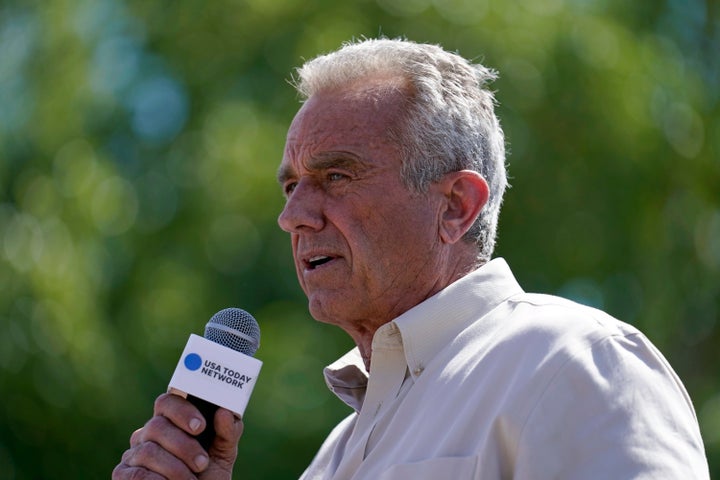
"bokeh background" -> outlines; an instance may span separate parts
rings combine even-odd
[[[643,330],[669,358],[694,399],[714,476],[720,473],[720,5],[712,0],[155,0],[0,0],[0,479],[108,479],[132,432],[150,417],[153,399],[164,390],[189,333],[199,333],[213,312],[234,305],[252,312],[261,325],[263,371],[248,410],[236,476],[249,479],[297,478],[332,425],[349,411],[325,389],[320,369],[352,345],[341,331],[312,321],[292,269],[288,237],[275,225],[283,200],[274,178],[287,126],[300,103],[288,81],[300,62],[357,37],[384,35],[440,44],[501,71],[494,87],[509,144],[511,184],[502,213],[497,254],[506,257],[527,290],[560,294],[604,309]]]

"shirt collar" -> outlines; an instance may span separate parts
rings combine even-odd
[[[482,317],[508,298],[522,291],[504,259],[496,258],[453,283],[432,297],[406,312],[394,320],[401,333],[405,355],[411,375],[415,378],[422,372],[432,359],[462,331]]]
[[[437,353],[464,329],[485,315],[508,298],[522,291],[505,260],[501,258],[496,258],[458,280],[428,299],[399,316],[389,324],[382,327],[375,334],[374,342],[380,341],[392,331],[399,330],[401,337],[401,341],[410,374],[416,379]],[[358,412],[362,404],[367,384],[367,374],[357,347],[323,370],[328,387],[343,401]]]

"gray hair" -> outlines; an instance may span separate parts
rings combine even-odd
[[[496,72],[479,64],[474,64],[456,54],[448,52],[436,45],[420,44],[400,39],[370,39],[345,44],[338,51],[312,59],[298,69],[295,87],[305,100],[318,91],[339,88],[369,77],[400,76],[409,84],[411,93],[402,126],[389,134],[400,146],[403,157],[402,178],[408,187],[419,193],[426,192],[429,185],[447,173],[467,169],[479,172],[488,183],[490,191],[489,200],[464,238],[478,245],[478,261],[483,262],[490,260],[495,244],[498,218],[504,192],[507,185],[504,134],[494,111],[495,101],[493,93],[485,86],[498,77]]]

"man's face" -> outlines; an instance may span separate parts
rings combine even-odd
[[[398,125],[403,97],[398,93],[384,93],[365,86],[376,94],[357,92],[328,92],[314,95],[303,106],[291,124],[278,177],[288,200],[278,220],[282,229],[290,233],[296,270],[300,284],[308,298],[311,314],[318,320],[339,325],[353,336],[363,329],[372,331],[438,291],[440,286],[438,257],[439,245],[438,224],[440,196],[431,188],[428,194],[419,195],[407,189],[400,177],[401,160],[400,149],[388,139],[388,127]]]

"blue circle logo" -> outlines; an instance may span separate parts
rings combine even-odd
[[[186,356],[184,360],[184,364],[186,368],[192,371],[198,370],[202,364],[202,359],[197,353],[191,353]]]

